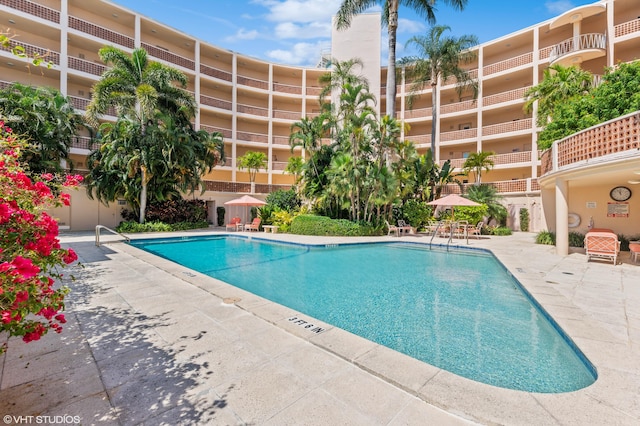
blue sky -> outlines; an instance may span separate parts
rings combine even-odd
[[[140,13],[209,43],[250,56],[273,62],[292,65],[313,66],[318,62],[322,50],[330,48],[331,18],[337,11],[342,0],[116,0],[111,0],[115,3]],[[451,34],[458,36],[465,34],[475,35],[483,43],[546,20],[577,6],[593,3],[596,0],[470,0],[463,12],[454,11],[441,0],[437,4],[436,18],[438,24],[451,26]],[[425,34],[428,28],[427,24],[411,10],[400,7],[397,52],[398,58],[412,54],[404,49],[405,42],[412,36]],[[382,28],[382,61],[386,65],[387,45],[386,28]]]

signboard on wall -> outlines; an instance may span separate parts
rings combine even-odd
[[[607,217],[625,217],[625,218],[629,216],[629,203],[625,202],[623,203],[609,202],[607,207]]]

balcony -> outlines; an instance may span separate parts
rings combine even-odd
[[[268,136],[265,134],[261,134],[249,132],[237,131],[237,140],[242,141],[250,142],[254,142],[266,144],[268,143]]]
[[[13,8],[20,11],[37,17],[46,20],[56,23],[60,23],[60,12],[56,10],[35,3],[31,1],[23,0],[0,0],[0,4]]]
[[[540,187],[536,178],[527,178],[525,179],[515,179],[506,181],[486,182],[482,182],[482,183],[496,188],[498,192],[503,194],[508,193],[523,193],[538,192],[540,191]],[[454,193],[459,195],[463,191],[467,192],[468,188],[475,184],[468,183],[462,185],[463,188],[461,192],[460,185],[454,184],[448,184],[443,187],[442,195],[446,195]]]
[[[221,133],[225,139],[231,139],[232,135],[232,131],[229,129],[205,125],[201,125],[200,128],[210,133]]]
[[[232,73],[213,67],[200,64],[200,73],[211,77],[230,82],[232,81]]]
[[[255,79],[238,75],[237,78],[237,84],[252,87],[264,90],[268,90],[269,89],[269,85],[267,81]]]
[[[134,39],[125,35],[110,30],[69,15],[69,28],[91,35],[100,39],[104,40],[132,49],[135,47]]]
[[[273,91],[276,92],[286,94],[302,95],[302,88],[301,86],[291,85],[282,84],[274,82],[273,85]]]
[[[627,36],[626,35],[632,34],[636,32],[640,32],[640,19],[635,19],[630,21],[619,24],[615,26],[614,31],[616,38]]]
[[[448,132],[444,132],[440,134],[440,142],[447,142],[463,140],[468,139],[473,139],[477,137],[477,128],[473,128],[471,129],[467,129],[455,131]]]
[[[147,51],[149,55],[175,65],[177,65],[190,70],[195,70],[195,62],[191,59],[180,56],[158,47],[142,42],[140,46]]]
[[[524,94],[531,86],[520,88],[492,95],[486,96],[482,98],[484,107],[503,103],[516,101],[520,101],[524,102]]]
[[[68,56],[68,64],[69,68],[78,71],[98,76],[101,76],[107,68],[106,66],[82,59],[74,57]]]
[[[256,116],[267,117],[269,116],[268,109],[266,108],[252,106],[241,104],[237,104],[237,112],[239,113],[248,114]]]
[[[606,55],[606,35],[599,33],[591,33],[587,34],[583,34],[578,37],[567,39],[552,47],[549,57],[550,63],[555,64],[559,64],[565,66],[569,66],[573,64],[579,63]]]
[[[485,77],[493,74],[505,71],[512,70],[519,67],[531,64],[533,59],[533,53],[530,52],[519,56],[494,63],[483,67],[483,74]]]
[[[607,162],[605,157],[625,158],[630,157],[638,157],[640,150],[640,112],[635,112],[627,115],[590,128],[574,134],[554,143],[554,147],[545,151],[541,157],[542,176],[548,173],[556,172],[579,167],[587,164]]]
[[[272,115],[273,118],[278,119],[290,120],[291,121],[300,120],[302,115],[300,111],[275,110],[273,110]]]
[[[90,150],[91,148],[91,144],[92,140],[90,137],[82,136],[74,136],[72,139],[72,143],[71,147],[77,149]]]
[[[5,51],[12,52],[17,48],[21,47],[25,50],[19,53],[24,53],[27,57],[32,58],[39,58],[46,62],[51,62],[52,64],[59,65],[60,63],[60,57],[59,53],[40,47],[26,43],[22,42],[17,42],[14,40],[10,39],[7,47],[0,45],[0,49]]]
[[[464,101],[455,103],[442,105],[439,112],[443,115],[458,112],[467,111],[476,108],[477,104],[475,100],[468,100]]]
[[[204,95],[200,95],[200,104],[230,111],[232,110],[232,102],[226,100],[213,97]]]
[[[531,163],[531,159],[532,151],[522,151],[520,152],[515,152],[503,154],[497,154],[489,157],[489,159],[493,161],[495,166],[510,165],[515,165],[519,166],[523,163]],[[456,168],[461,169],[466,159],[464,158],[457,158],[448,160],[451,162],[452,167]],[[439,164],[442,166],[446,160],[440,160]],[[541,156],[541,151],[539,151],[537,156]]]
[[[289,147],[289,137],[287,136],[273,136],[272,139],[273,145],[277,145]]]
[[[501,123],[485,126],[482,127],[482,136],[488,136],[509,133],[521,131],[532,131],[532,119],[522,119],[520,120],[515,120],[508,122]]]
[[[415,109],[405,110],[404,115],[404,119],[425,118],[431,118],[432,114],[432,110],[431,106],[426,108],[421,108]],[[401,112],[396,112],[397,118],[401,118]]]

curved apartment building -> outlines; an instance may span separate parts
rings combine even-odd
[[[249,151],[262,151],[268,156],[268,169],[258,172],[255,188],[256,194],[266,194],[277,188],[289,188],[293,178],[283,171],[290,156],[301,155],[300,151],[291,152],[288,142],[291,124],[303,117],[318,114],[319,77],[327,68],[306,68],[269,63],[215,46],[110,2],[98,0],[0,0],[0,24],[16,35],[12,42],[26,47],[28,51],[48,56],[54,66],[50,68],[26,69],[27,62],[12,55],[8,49],[0,49],[0,85],[16,82],[54,87],[70,97],[80,112],[89,104],[92,87],[105,69],[96,52],[104,45],[112,45],[128,52],[137,47],[145,48],[151,58],[183,71],[189,78],[189,89],[200,103],[195,126],[224,134],[227,161],[205,177],[207,191],[200,198],[208,200],[211,212],[239,193],[251,191],[247,172],[236,168],[236,159]],[[452,81],[442,82],[437,120],[433,121],[430,89],[425,90],[409,110],[406,101],[410,84],[399,78],[396,99],[397,118],[411,126],[403,137],[413,141],[421,153],[430,147],[432,126],[436,126],[436,159],[441,163],[449,159],[458,168],[470,152],[494,151],[495,169],[483,175],[483,182],[494,184],[504,196],[511,215],[511,225],[516,227],[519,208],[529,208],[533,230],[546,228],[538,180],[541,170],[534,110],[532,115],[523,113],[524,91],[540,82],[544,69],[554,63],[577,64],[597,75],[606,67],[640,58],[640,5],[637,0],[607,0],[574,9],[558,17],[477,46],[477,59],[468,68],[479,83],[479,94],[476,100],[468,93],[459,96]],[[58,211],[61,225],[76,230],[91,229],[97,224],[116,226],[122,206],[102,206],[77,193],[72,195],[72,209]],[[379,63],[379,50],[357,49],[358,42],[379,43],[380,36],[363,33],[372,25],[353,26],[349,38],[359,52],[370,52],[369,64]],[[377,96],[380,113],[385,114],[386,90],[386,67],[368,65],[374,76],[371,91]],[[76,169],[86,167],[85,159],[89,151],[88,136],[78,135],[71,150]],[[334,42],[332,56],[343,59],[346,44]]]

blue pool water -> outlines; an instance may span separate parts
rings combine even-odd
[[[548,393],[567,392],[583,388],[595,382],[595,370],[581,353],[523,291],[520,285],[490,253],[477,250],[450,252],[430,249],[425,245],[400,243],[357,244],[321,247],[274,243],[240,237],[200,237],[187,239],[137,240],[131,244],[290,308],[466,378],[501,387],[526,391]]]

